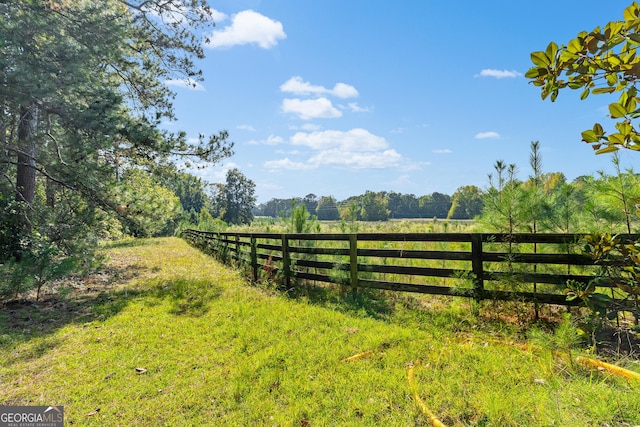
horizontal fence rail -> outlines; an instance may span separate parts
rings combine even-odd
[[[190,244],[215,255],[225,262],[232,261],[250,268],[253,280],[265,279],[279,281],[289,289],[293,283],[303,281],[331,283],[353,288],[371,288],[384,290],[467,297],[477,299],[514,300],[544,304],[552,304],[569,306],[582,304],[580,300],[568,301],[564,292],[568,279],[586,283],[598,275],[602,267],[594,264],[593,259],[580,253],[582,234],[535,234],[531,233],[511,234],[489,233],[408,233],[300,234],[210,232],[187,229],[181,234]]]

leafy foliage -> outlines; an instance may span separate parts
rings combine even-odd
[[[221,218],[228,224],[249,224],[253,219],[253,214],[252,209],[256,201],[255,194],[255,183],[242,174],[239,170],[234,168],[227,172],[226,183],[221,189],[217,202],[221,208],[222,214]]]
[[[587,290],[592,294],[588,295],[592,301],[597,295],[594,291],[595,286],[599,286],[603,281],[617,289],[621,296],[623,307],[607,307],[615,314],[615,310],[629,308],[629,304],[625,306],[625,301],[629,301],[634,310],[635,318],[640,319],[640,240],[633,239],[620,235],[612,235],[608,233],[595,233],[585,238],[584,252],[594,259],[596,263],[602,266],[602,272],[601,276],[591,281]],[[602,305],[611,301],[601,301],[603,297],[598,297]],[[605,314],[600,310],[594,310],[599,314]]]
[[[315,215],[310,215],[305,204],[301,204],[293,208],[290,219],[290,228],[293,233],[303,233],[318,232],[320,227],[320,226]]]
[[[116,185],[113,198],[117,205],[117,211],[123,220],[129,234],[138,237],[146,237],[164,234],[170,234],[173,222],[177,219],[182,211],[179,198],[170,190],[159,185],[150,175],[139,169],[130,169],[125,174],[123,180]]]
[[[601,124],[595,123],[592,128],[582,132],[583,141],[592,145],[597,154],[614,152],[620,148],[640,150],[640,135],[634,121],[640,117],[640,111],[637,85],[640,78],[640,59],[637,55],[637,49],[640,42],[640,6],[634,2],[623,11],[623,20],[610,22],[589,32],[583,31],[565,45],[559,45],[552,41],[544,51],[531,52],[531,60],[534,65],[525,75],[536,86],[540,87],[543,100],[548,97],[554,102],[561,89],[568,88],[576,90],[582,90],[580,98],[584,100],[591,94],[620,94],[617,100],[609,104],[610,117],[615,120],[615,131],[607,134]]]
[[[389,217],[389,212],[387,208],[387,200],[379,194],[369,191],[367,191],[360,199],[361,207],[360,218],[365,221],[386,221]]]
[[[158,229],[151,222],[165,222],[167,209],[173,209],[173,202],[146,210],[146,217],[118,213],[122,205],[133,204],[141,212],[159,201],[170,200],[169,193],[151,192],[160,198],[156,201],[139,194],[134,195],[122,180],[122,171],[141,166],[149,167],[177,156],[215,162],[230,155],[232,145],[225,130],[210,136],[200,135],[196,144],[187,143],[185,132],[170,133],[158,130],[160,121],[173,119],[172,93],[164,82],[168,79],[200,80],[201,74],[193,61],[203,57],[202,34],[213,26],[211,11],[205,0],[83,0],[26,0],[0,3],[0,32],[3,36],[0,46],[0,99],[3,113],[0,117],[0,175],[1,179],[0,220],[4,230],[0,235],[0,263],[12,258],[18,263],[36,256],[48,259],[35,243],[41,241],[54,246],[59,256],[72,256],[72,248],[91,248],[82,244],[90,235],[95,240],[115,215],[119,215],[136,234],[158,234]],[[141,227],[130,227],[133,221]]]
[[[332,196],[322,196],[318,202],[316,209],[317,218],[320,220],[340,220],[340,215],[337,206],[336,199]]]
[[[452,204],[447,217],[453,219],[466,219],[473,218],[481,214],[483,205],[483,193],[481,189],[472,185],[458,188],[452,197]]]

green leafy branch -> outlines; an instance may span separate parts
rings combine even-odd
[[[552,41],[544,51],[531,52],[531,59],[534,65],[525,75],[536,86],[541,87],[542,100],[549,97],[552,102],[556,100],[560,90],[568,87],[575,90],[582,89],[580,99],[584,100],[591,94],[605,94],[620,93],[618,100],[608,105],[611,119],[616,119],[615,127],[617,132],[607,134],[600,123],[594,124],[592,128],[582,132],[582,140],[592,145],[597,154],[616,152],[620,147],[640,151],[640,133],[632,121],[640,117],[638,91],[636,86],[640,78],[640,59],[637,55],[637,49],[640,44],[640,6],[634,1],[623,13],[623,21],[608,22],[603,28],[597,27],[591,32],[583,31],[565,45],[559,46]]]

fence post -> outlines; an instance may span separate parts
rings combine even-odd
[[[350,282],[353,292],[356,293],[358,285],[358,268],[357,241],[357,234],[349,234],[349,246],[350,268]]]
[[[240,249],[240,238],[238,234],[236,234],[235,237],[235,244],[236,260],[236,264],[239,265],[240,265],[241,258]]]
[[[291,287],[291,278],[290,263],[289,244],[289,240],[287,234],[282,234],[281,236],[282,244],[283,272],[286,289],[288,291]]]
[[[484,277],[482,256],[483,252],[482,243],[482,234],[478,233],[471,234],[472,271],[475,277],[473,283],[474,297],[477,301],[481,301],[484,296]]]
[[[251,262],[251,266],[253,274],[253,281],[256,282],[258,281],[258,273],[257,250],[257,242],[256,238],[252,236],[250,242],[251,253],[250,254]]]

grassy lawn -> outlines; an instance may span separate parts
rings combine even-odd
[[[0,311],[0,405],[64,405],[67,425],[206,426],[396,426],[431,425],[424,406],[417,404],[416,394],[445,425],[510,426],[631,426],[640,424],[640,383],[576,365],[569,358],[553,355],[554,343],[534,352],[506,342],[527,343],[520,332],[496,322],[488,322],[473,314],[464,300],[449,300],[418,309],[408,296],[380,298],[365,292],[357,296],[317,295],[292,299],[264,287],[250,285],[236,272],[216,262],[176,238],[127,241],[104,248],[110,260],[106,272],[76,285],[71,293],[37,303],[9,303]],[[617,363],[639,372],[640,366],[629,359]],[[410,369],[416,378],[410,383],[408,376]],[[537,341],[553,343],[551,336]]]

